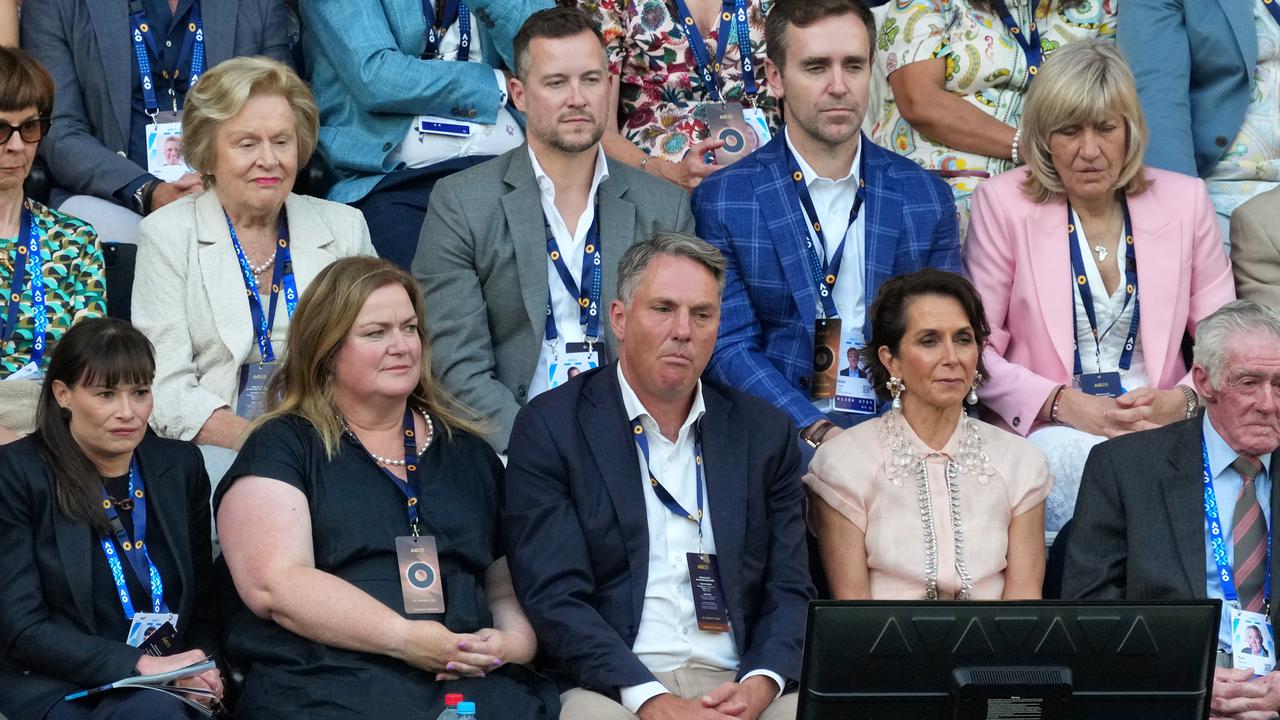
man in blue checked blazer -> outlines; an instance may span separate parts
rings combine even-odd
[[[765,398],[791,416],[808,446],[815,447],[841,430],[874,415],[877,404],[872,389],[854,372],[837,378],[835,397],[814,399],[816,323],[840,329],[829,337],[829,360],[843,371],[850,347],[860,350],[870,333],[866,313],[880,285],[890,277],[930,267],[959,272],[962,268],[953,198],[948,186],[910,161],[869,142],[859,131],[868,101],[874,19],[858,0],[812,0],[802,3],[778,3],[768,17],[766,75],[772,91],[784,101],[785,131],[747,158],[710,176],[692,195],[698,235],[719,248],[729,261],[720,332],[708,373],[714,379]]]

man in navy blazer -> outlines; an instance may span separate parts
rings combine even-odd
[[[698,718],[788,720],[796,715],[795,693],[782,694],[799,676],[807,602],[814,596],[807,568],[799,454],[792,425],[782,413],[754,397],[700,378],[715,343],[724,270],[722,255],[702,240],[677,233],[661,233],[626,250],[619,267],[619,297],[610,307],[610,319],[619,342],[619,362],[588,372],[532,400],[518,413],[511,437],[504,516],[509,565],[517,593],[549,659],[567,683],[561,718],[571,720]]]
[[[953,196],[945,184],[910,161],[863,138],[859,129],[866,111],[873,53],[874,18],[858,0],[812,0],[777,4],[766,20],[766,77],[775,96],[784,99],[785,131],[747,158],[710,176],[693,193],[693,206],[698,235],[724,252],[728,265],[720,336],[708,371],[712,378],[762,397],[788,413],[812,448],[844,427],[873,416],[876,404],[867,387],[850,380],[816,379],[815,365],[824,357],[829,362],[865,344],[866,311],[883,280],[929,266],[959,272],[962,268]],[[815,324],[839,318],[839,329],[821,351],[815,342]],[[845,406],[818,389],[824,385],[843,393],[846,385],[863,400]]]

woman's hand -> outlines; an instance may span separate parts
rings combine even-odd
[[[493,628],[485,628],[471,635],[477,639],[473,641],[459,641],[459,649],[468,652],[489,656],[499,660],[489,669],[493,669],[509,662],[526,662],[532,658],[518,657],[520,644],[519,640],[510,634]],[[436,681],[459,679],[460,674],[446,672],[437,674]]]
[[[1060,421],[1076,429],[1089,434],[1110,438],[1136,431],[1155,428],[1160,425],[1153,420],[1152,398],[1140,394],[1128,401],[1128,406],[1121,405],[1117,398],[1093,396],[1076,389],[1068,389],[1063,391],[1059,404],[1058,417]]]
[[[142,655],[134,667],[140,675],[149,675],[170,672],[204,660],[208,655],[202,650],[196,649],[175,655],[162,657]],[[213,698],[193,694],[192,698],[207,705],[221,700],[224,689],[219,670],[214,668],[204,672],[174,681],[173,686],[204,689],[214,692]]]
[[[1133,390],[1115,399],[1116,404],[1121,408],[1131,408],[1145,406],[1150,407],[1151,411],[1148,419],[1158,427],[1187,418],[1187,396],[1178,388],[1162,390],[1146,387]]]
[[[721,166],[704,162],[706,153],[711,152],[724,146],[724,141],[709,139],[692,145],[681,161],[675,163],[655,158],[655,161],[661,163],[658,167],[659,174],[665,179],[688,190],[693,190],[704,178],[717,170],[721,169]]]
[[[501,665],[503,659],[485,650],[492,650],[493,638],[485,639],[481,636],[485,633],[455,634],[436,621],[408,621],[396,657],[419,669],[437,673],[444,679],[455,679],[459,677],[484,677],[485,673]]]

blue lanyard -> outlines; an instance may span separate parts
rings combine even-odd
[[[718,32],[716,57],[713,63],[708,53],[704,39],[685,0],[675,0],[677,11],[681,17],[695,61],[698,73],[710,97],[718,103],[722,100],[719,74],[736,19],[736,29],[742,68],[744,88],[747,95],[755,95],[758,89],[755,77],[746,0],[722,0],[722,10]]]
[[[1263,0],[1264,7],[1266,8],[1276,22],[1280,24],[1280,6],[1276,5],[1276,0]]]
[[[834,302],[834,291],[842,263],[846,241],[858,217],[865,198],[866,186],[865,152],[860,148],[860,162],[859,181],[847,228],[829,263],[826,259],[827,240],[798,162],[788,146],[786,152],[794,188],[809,226],[817,238],[822,250],[820,255],[811,238],[806,232],[806,248],[811,272],[815,278],[825,317],[830,318],[838,317],[839,313]],[[859,142],[867,142],[864,136]]]
[[[138,65],[146,114],[154,118],[159,112],[151,63],[152,55],[159,61],[162,57],[141,2],[134,0],[130,5],[131,11],[132,37],[135,55]],[[180,53],[177,67],[170,69],[162,69],[162,74],[172,85],[178,78],[185,58],[188,62],[188,89],[192,88],[204,71],[206,61],[200,3],[196,0],[191,6],[187,28]],[[177,111],[175,95],[173,110]]]
[[[126,583],[123,566],[116,551],[116,544],[122,550],[138,580],[149,578],[152,612],[168,614],[169,610],[164,598],[164,587],[162,577],[150,558],[146,543],[146,497],[143,479],[136,458],[131,461],[129,479],[129,496],[120,506],[130,512],[134,525],[133,541],[131,541],[120,520],[115,507],[105,488],[101,488],[105,514],[113,529],[114,541],[112,536],[102,534],[100,541],[114,580],[125,617],[132,622],[135,615],[135,608]]]
[[[695,440],[695,460],[697,508],[696,515],[684,509],[661,483],[652,472],[648,440],[639,417],[632,420],[632,431],[636,443],[643,454],[651,486],[659,499],[674,515],[685,518],[697,524],[700,550],[703,536],[702,521],[704,510],[703,456],[701,442],[700,423],[696,423],[694,428]]]
[[[580,323],[589,342],[593,342],[600,337],[600,308],[602,289],[602,269],[601,242],[599,229],[600,215],[599,202],[597,197],[593,220],[586,236],[580,274],[583,284],[581,288],[574,280],[555,239],[548,220],[544,214],[548,256],[570,297],[575,298],[580,308]],[[545,332],[545,341],[553,344],[560,335],[555,322],[551,293],[549,288]]]
[[[1125,308],[1133,301],[1133,313],[1128,336],[1119,361],[1119,369],[1126,372],[1131,366],[1140,321],[1137,266],[1132,225],[1126,199],[1122,194],[1121,201],[1123,215],[1126,262],[1126,283]],[[1074,281],[1079,292],[1099,355],[1101,338],[1090,287],[1082,255],[1079,248],[1078,234],[1071,207],[1069,202],[1067,207],[1070,254]],[[1074,372],[1077,377],[1083,373],[1078,341],[1077,340],[1074,352]],[[1073,300],[1073,328],[1076,319]]]
[[[30,361],[38,366],[44,356],[48,323],[43,278],[43,260],[40,245],[40,234],[29,205],[24,204],[20,217],[20,234],[16,240],[13,251],[11,284],[7,300],[6,315],[0,323],[0,343],[8,343],[13,337],[17,328],[22,294],[29,275],[32,301],[33,324],[34,323]]]
[[[1206,520],[1209,527],[1209,538],[1215,563],[1217,567],[1224,598],[1227,602],[1238,603],[1238,595],[1234,581],[1233,570],[1229,561],[1215,491],[1213,486],[1207,451],[1207,444],[1202,437],[1203,476],[1204,492],[1204,508]],[[1266,566],[1267,571],[1264,594],[1265,601],[1269,606],[1271,573],[1271,529],[1269,525]]]
[[[460,41],[456,61],[468,61],[471,42],[471,22],[470,13],[464,0],[446,0],[441,17],[437,19],[435,11],[435,0],[421,0],[427,26],[425,47],[422,57],[426,59],[435,59],[439,57],[440,48],[448,29],[456,21],[459,26]]]
[[[1029,77],[1028,84],[1035,77],[1042,62],[1042,54],[1041,37],[1035,19],[1035,1],[1032,2],[1030,8],[1032,19],[1026,37],[1003,0],[992,0],[992,7],[1000,17],[1001,21],[1021,48],[1027,61]]]
[[[287,315],[291,318],[294,312],[298,296],[289,247],[289,236],[286,212],[282,209],[279,221],[279,231],[274,266],[268,315],[264,314],[256,278],[240,244],[230,217],[226,216],[232,242],[242,273],[255,330],[255,338],[263,363],[274,363],[275,357],[271,342],[271,337],[279,296],[282,290],[285,297]]]
[[[417,443],[412,408],[406,404],[402,425],[406,479],[399,478],[385,467],[379,466],[385,475],[389,477],[406,498],[406,508],[408,520],[413,538],[420,535],[420,516],[418,506],[417,488],[419,487],[419,476]]]

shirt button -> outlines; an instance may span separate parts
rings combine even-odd
[[[1226,147],[1228,143],[1228,138],[1224,136],[1220,135],[1215,138],[1215,144],[1219,147]]]
[[[1020,417],[1017,417],[1013,418],[1012,423],[1013,427],[1016,427],[1020,426],[1020,421],[1021,423]]]
[[[683,628],[682,630],[682,634],[687,635],[689,631],[688,628]]]
[[[393,144],[389,142],[388,143],[384,143],[383,148],[382,148],[384,152],[392,150]]]
[[[121,150],[116,152],[117,155],[121,157],[127,157],[125,151]]]
[[[171,48],[172,46],[172,41],[166,41],[165,45],[167,46],[165,47]]]

